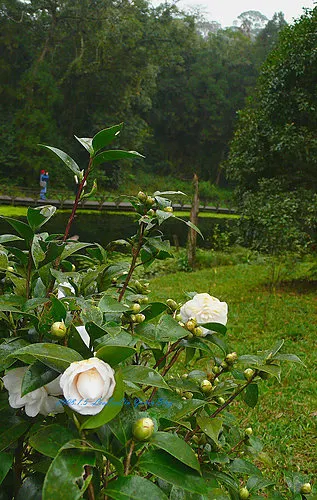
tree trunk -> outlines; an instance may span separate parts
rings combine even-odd
[[[188,233],[187,256],[189,266],[193,269],[195,268],[196,254],[196,247],[197,233],[194,229],[190,228]],[[199,197],[198,178],[197,174],[194,174],[193,182],[194,186],[194,195],[190,215],[190,221],[197,226],[198,225],[199,203]]]

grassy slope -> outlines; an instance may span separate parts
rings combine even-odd
[[[261,383],[259,403],[254,410],[247,409],[243,404],[239,404],[239,414],[244,424],[252,425],[257,436],[261,437],[266,444],[265,450],[273,457],[272,474],[274,470],[280,478],[284,468],[311,474],[314,470],[314,415],[314,404],[316,400],[316,372],[314,377],[314,370],[316,366],[317,354],[313,347],[316,340],[316,294],[311,283],[301,281],[284,283],[276,292],[271,294],[267,286],[269,273],[268,264],[239,264],[239,265],[206,269],[191,273],[178,272],[164,277],[153,278],[150,289],[160,291],[151,295],[158,299],[165,299],[169,297],[184,301],[183,291],[207,292],[229,303],[228,335],[230,346],[240,354],[254,353],[258,350],[271,347],[277,339],[286,339],[283,351],[297,354],[306,363],[307,369],[297,364],[284,364],[281,384],[272,380]],[[297,269],[297,278],[303,270],[302,266]],[[292,278],[296,278],[295,270]]]

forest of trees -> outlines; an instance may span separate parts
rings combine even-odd
[[[202,22],[199,17],[180,12],[175,5],[166,3],[154,8],[147,0],[33,0],[27,2],[16,0],[2,0],[0,7],[0,132],[1,138],[0,161],[0,179],[22,185],[33,185],[41,168],[49,168],[55,186],[72,183],[54,157],[39,147],[40,142],[62,148],[80,161],[83,152],[73,139],[74,134],[80,137],[91,136],[101,129],[124,121],[124,130],[117,146],[141,151],[147,158],[133,165],[152,172],[190,178],[195,170],[202,179],[221,184],[226,183],[220,165],[226,159],[238,111],[244,107],[246,99],[253,91],[261,65],[276,42],[280,30],[286,23],[282,13],[276,14],[268,23],[260,13],[251,11],[240,16],[240,24],[223,30],[215,23]]]

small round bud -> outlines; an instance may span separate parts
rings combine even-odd
[[[194,331],[196,327],[196,322],[193,320],[188,320],[185,325],[188,330],[192,332],[194,332]]]
[[[113,284],[116,284],[118,280],[116,277],[113,277],[111,281]]]
[[[211,392],[212,388],[212,385],[210,381],[206,379],[201,382],[200,387],[202,391],[202,392],[207,393]]]
[[[220,405],[223,405],[225,403],[225,399],[222,397],[218,397],[217,400]]]
[[[197,337],[201,337],[203,336],[203,332],[202,328],[198,327],[197,327],[195,328],[194,329],[193,334]]]
[[[193,393],[188,391],[184,393],[185,398],[188,399],[192,399],[193,397]]]
[[[302,485],[300,491],[301,494],[310,494],[312,490],[311,484],[310,483],[306,483]]]
[[[235,352],[231,352],[233,353],[229,353],[226,357],[225,360],[228,364],[232,365],[237,361],[238,357],[237,353]]]
[[[193,435],[192,440],[197,444],[199,444],[199,437],[197,435]]]
[[[140,314],[136,314],[135,317],[137,323],[141,323],[145,321],[145,319],[146,319],[144,314],[138,313]]]
[[[51,334],[57,337],[61,338],[65,337],[67,329],[63,321],[59,322],[54,322],[51,327]]]
[[[140,304],[136,303],[134,303],[132,307],[132,310],[134,314],[136,314],[140,312],[141,308]]]
[[[148,297],[144,297],[139,300],[140,304],[147,304],[149,300]]]
[[[182,374],[182,378],[185,379],[189,378],[188,377],[188,375],[189,374],[186,373]]]
[[[130,315],[130,319],[132,322],[136,322],[136,315],[132,314]]]
[[[168,307],[174,311],[177,310],[178,306],[176,302],[176,301],[172,300],[174,299],[168,298],[170,299],[167,299],[166,303]]]
[[[183,321],[182,320],[182,316],[179,314],[178,313],[175,317],[175,320],[179,322]]]
[[[253,376],[255,372],[253,369],[249,368],[248,368],[244,370],[244,375],[245,379],[249,381]]]
[[[221,366],[224,372],[225,371],[229,368],[229,363],[228,365],[227,360],[226,362],[225,360],[221,362]]]
[[[173,207],[169,206],[168,206],[164,208],[164,211],[170,213],[174,212],[173,211]]]
[[[189,340],[193,339],[194,335],[191,333],[190,332],[187,336],[188,341]]]
[[[245,429],[245,435],[247,436],[251,436],[253,433],[253,431],[251,427],[249,427]]]
[[[140,191],[139,192],[137,196],[140,202],[141,201],[143,203],[147,200],[147,196],[144,192]]]
[[[14,268],[12,266],[8,266],[7,269],[7,271],[12,272],[14,272]]]
[[[149,217],[153,217],[155,215],[155,211],[153,209],[149,209],[147,212],[147,214]]]
[[[239,490],[239,498],[242,500],[247,500],[249,498],[250,494],[247,488],[245,487],[244,487]]]
[[[72,263],[71,271],[74,272],[76,271],[76,266],[73,264]]]
[[[142,418],[137,420],[133,425],[132,431],[135,438],[140,441],[145,441],[149,439],[152,435],[154,431],[154,423],[152,419],[145,417],[147,418]]]
[[[153,197],[147,196],[145,201],[146,205],[150,206],[150,207],[155,203],[155,199]]]
[[[219,366],[215,365],[216,366],[213,366],[212,370],[215,375],[218,375],[219,374],[221,370]]]
[[[180,395],[181,393],[182,395],[182,390],[180,388],[176,388],[175,392]]]

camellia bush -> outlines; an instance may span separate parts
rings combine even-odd
[[[175,217],[169,197],[174,192],[157,192],[150,196],[142,192],[130,200],[137,213],[137,230],[133,238],[112,242],[106,250],[98,244],[73,241],[69,235],[78,204],[85,196],[84,187],[95,166],[108,161],[139,157],[137,152],[105,149],[121,130],[121,124],[101,131],[92,138],[78,138],[79,142],[87,149],[90,158],[86,169],[80,169],[74,160],[62,151],[48,146],[80,180],[77,196],[64,235],[45,233],[45,225],[54,214],[55,208],[49,205],[28,209],[26,222],[6,217],[15,234],[0,235],[0,275],[1,281],[0,312],[0,371],[1,376],[0,463],[1,499],[40,499],[49,500],[102,499],[171,500],[285,498],[253,462],[260,461],[263,445],[252,433],[252,427],[239,428],[237,419],[230,411],[230,404],[237,401],[253,408],[258,401],[258,384],[269,377],[280,379],[282,361],[301,361],[294,355],[282,353],[283,340],[268,350],[253,354],[231,352],[226,342],[227,304],[205,293],[190,292],[181,304],[171,298],[164,302],[149,302],[149,283],[134,278],[134,270],[140,266],[148,267],[156,259],[170,258],[169,242],[164,240],[161,229],[167,219]],[[285,478],[289,487],[288,498],[304,498],[313,490],[307,479],[296,473]],[[112,262],[109,256],[110,248],[130,253],[130,258]],[[195,367],[194,360],[204,360]],[[208,366],[206,372],[198,366]]]

